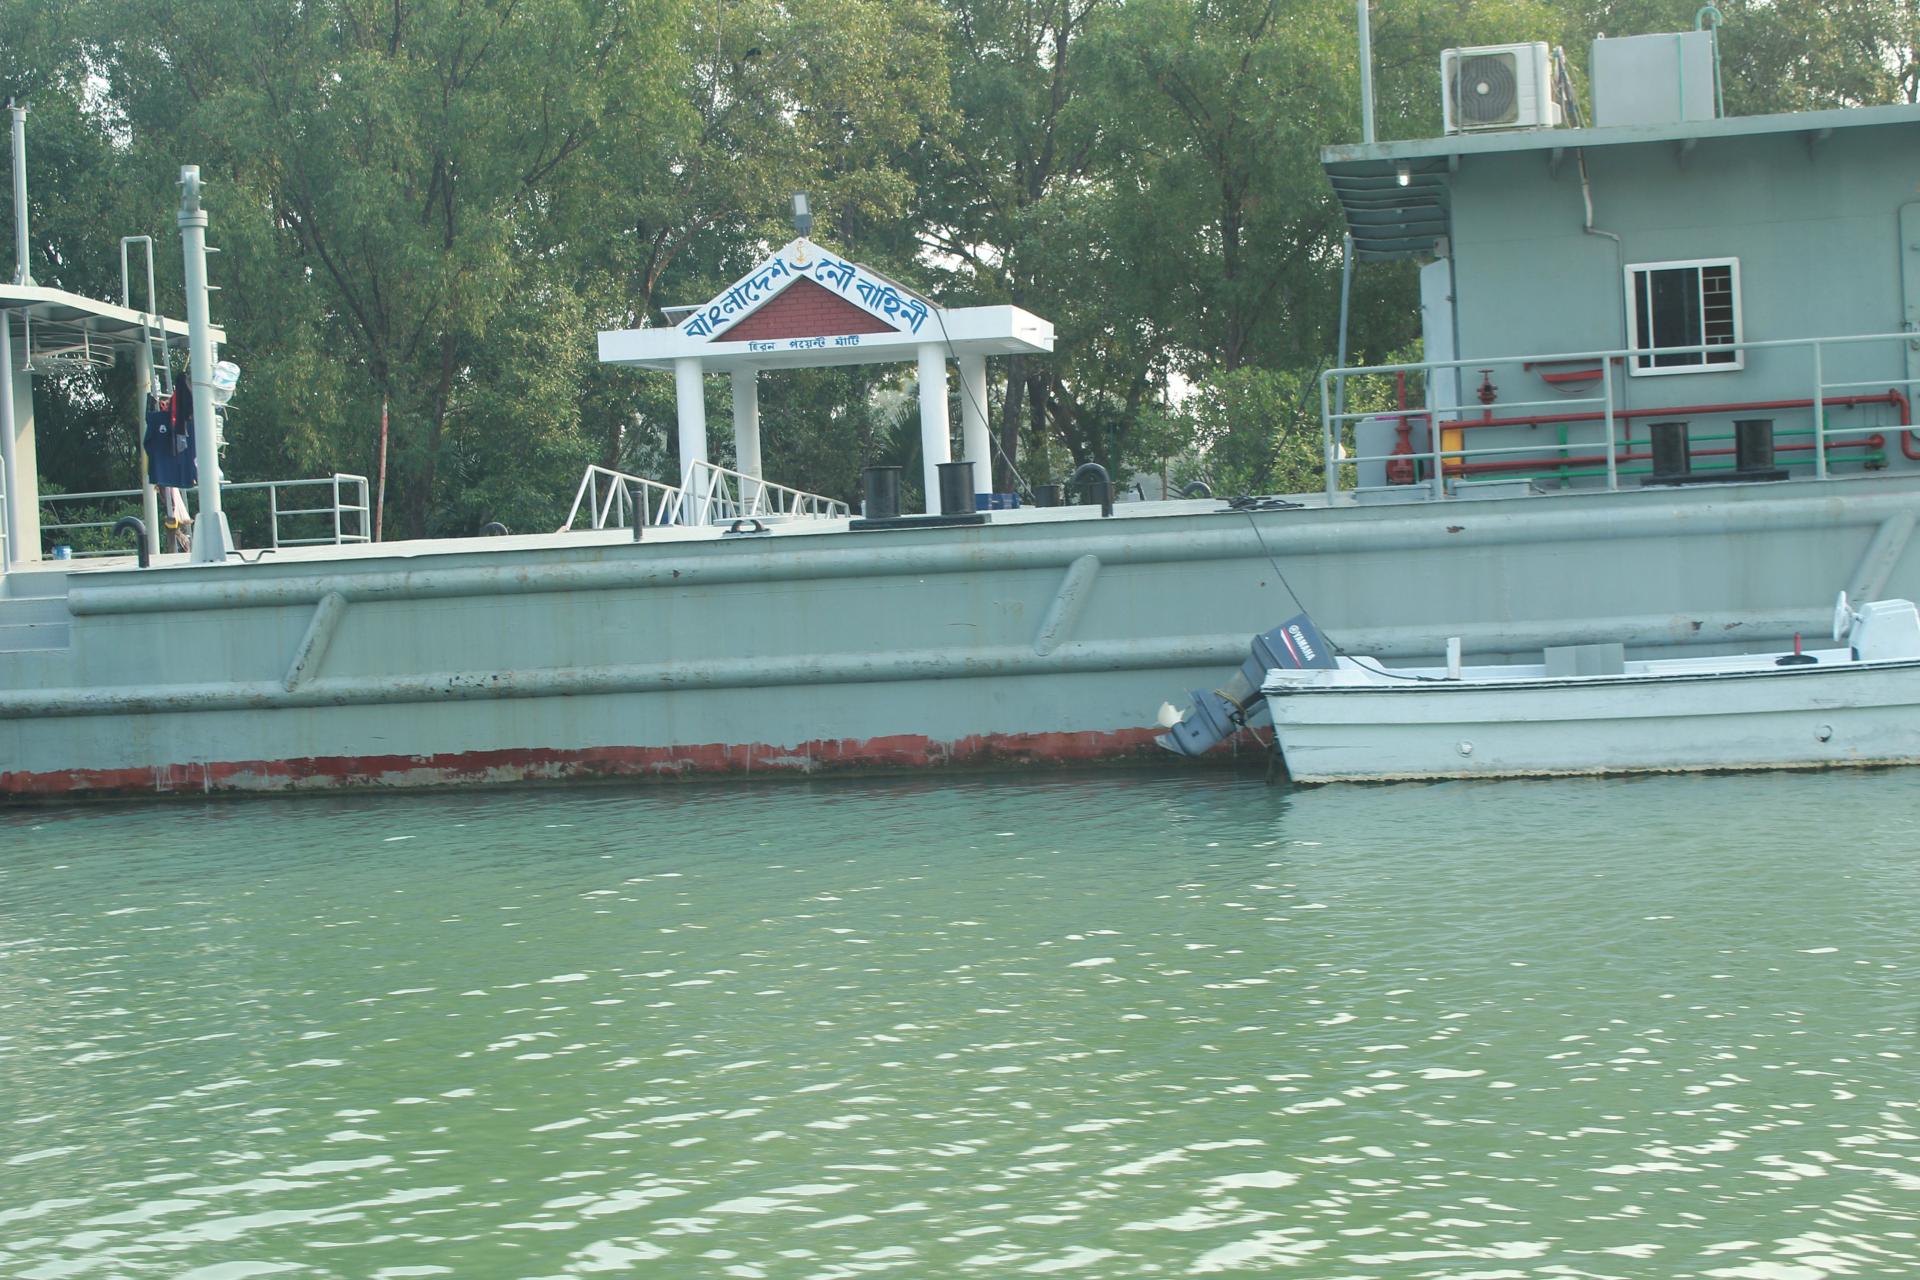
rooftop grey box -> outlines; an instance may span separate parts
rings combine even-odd
[[[1716,119],[1714,36],[1710,31],[1595,39],[1589,66],[1595,127],[1672,124]]]

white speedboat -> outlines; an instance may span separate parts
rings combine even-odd
[[[1456,641],[1443,668],[1393,668],[1370,658],[1339,656],[1332,667],[1270,670],[1261,685],[1278,750],[1293,781],[1308,782],[1800,768],[1920,763],[1920,611],[1907,600],[1880,600],[1853,608],[1842,593],[1835,611],[1835,649],[1629,662],[1618,644],[1550,648],[1539,665],[1460,666]]]

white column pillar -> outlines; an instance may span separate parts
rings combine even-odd
[[[762,479],[762,467],[757,379],[757,370],[750,367],[736,367],[731,374],[736,469],[744,475],[758,479]],[[750,511],[756,511],[761,488],[741,480],[741,502]]]
[[[692,496],[691,491],[696,482],[696,464],[707,463],[706,423],[704,395],[703,362],[697,358],[685,357],[674,361],[677,399],[677,436],[680,459],[680,481],[682,489]],[[688,509],[686,517],[704,523],[704,510]]]
[[[4,399],[4,421],[0,421],[0,445],[4,445],[8,533],[8,555],[13,563],[37,562],[42,558],[34,410],[31,372],[13,359],[11,315],[0,313],[0,399]]]
[[[938,465],[951,460],[950,422],[944,346],[928,343],[918,347],[918,376],[925,493],[924,511],[928,514],[940,514]]]
[[[731,375],[736,467],[741,473],[763,479],[757,382],[757,370],[752,368],[735,368]]]
[[[985,357],[981,355],[960,355],[957,360],[961,387],[961,412],[964,459],[974,464],[973,479],[976,494],[987,494],[993,491],[992,451],[987,414],[987,374]]]
[[[5,556],[0,561],[0,573],[18,559],[19,536],[16,506],[14,495],[17,491],[14,441],[15,429],[12,383],[11,312],[0,311],[0,497],[5,500]]]

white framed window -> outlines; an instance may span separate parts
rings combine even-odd
[[[1712,347],[1739,344],[1742,334],[1738,259],[1720,258],[1637,264],[1625,268],[1629,347],[1636,350],[1651,349],[1630,359],[1630,373],[1636,377],[1707,371],[1736,370],[1744,368],[1744,352],[1737,349],[1717,351]]]

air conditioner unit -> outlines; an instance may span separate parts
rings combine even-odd
[[[1545,42],[1444,50],[1440,58],[1446,133],[1547,128],[1561,124],[1561,107],[1554,89],[1555,79],[1552,56]]]

